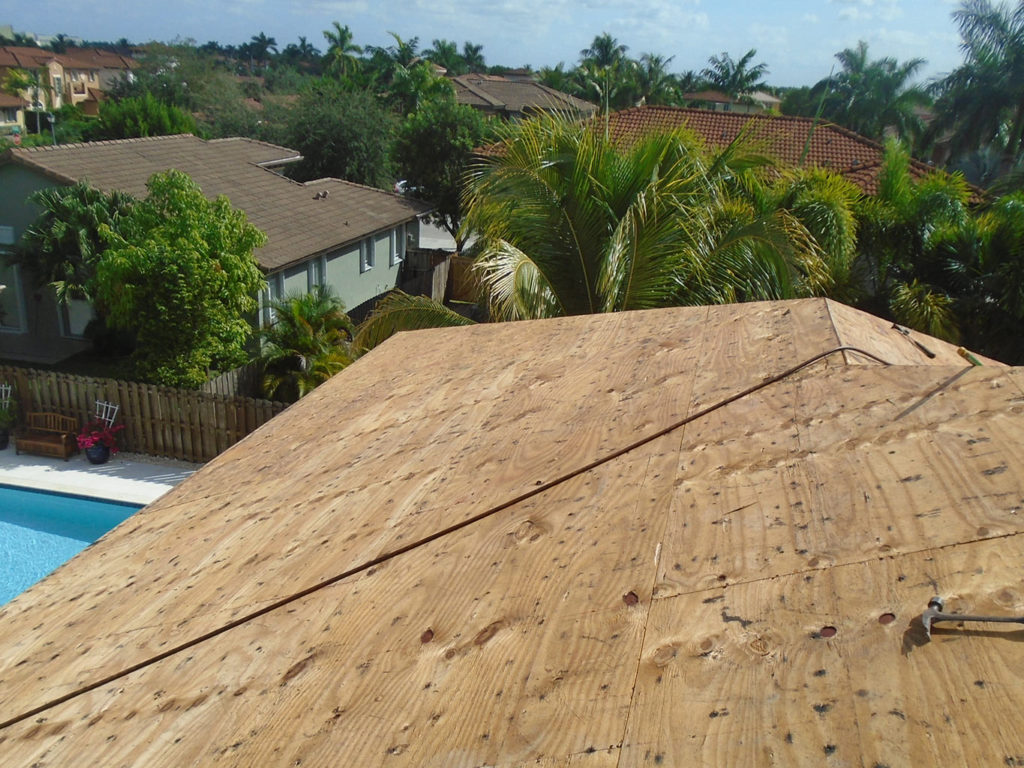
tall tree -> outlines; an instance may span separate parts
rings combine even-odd
[[[1024,0],[1015,5],[994,5],[988,0],[965,0],[953,16],[960,30],[964,63],[938,84],[937,117],[929,129],[933,136],[952,131],[951,149],[954,157],[984,147],[993,146],[1003,153],[1005,169],[1011,167],[1024,151]]]
[[[680,132],[655,136],[622,151],[595,130],[563,120],[544,118],[508,126],[499,151],[476,167],[466,194],[466,228],[479,236],[478,268],[491,298],[493,318],[510,319],[793,296],[821,290],[828,277],[824,254],[797,219],[784,210],[764,215],[728,189],[738,171],[757,161],[734,147],[714,158],[704,158],[691,134]]]
[[[430,99],[415,112],[408,116],[397,132],[394,151],[399,173],[405,179],[412,194],[436,205],[431,218],[455,238],[457,250],[461,252],[466,237],[460,233],[461,213],[460,197],[465,173],[475,150],[483,144],[486,131],[486,122],[479,111],[467,105],[460,105],[449,94],[448,98]]]
[[[261,31],[258,35],[252,36],[249,43],[251,57],[264,68],[267,66],[271,52],[278,53],[277,43],[274,37],[269,37]]]
[[[442,39],[434,39],[431,47],[423,52],[423,57],[438,66],[445,68],[449,75],[459,75],[468,71],[464,60],[460,54],[456,42]]]
[[[762,78],[768,74],[768,68],[766,63],[751,64],[756,54],[756,49],[751,49],[738,60],[734,60],[726,51],[719,56],[709,56],[709,66],[702,70],[701,74],[713,88],[733,97],[740,97],[765,86]]]
[[[642,104],[653,105],[671,105],[679,103],[681,94],[678,89],[676,78],[668,71],[668,67],[674,57],[665,57],[657,54],[649,53],[643,53],[635,70],[635,79],[637,90],[637,101]]]
[[[923,130],[923,124],[915,109],[928,103],[929,99],[924,90],[911,82],[926,61],[918,58],[901,63],[894,58],[887,57],[873,61],[869,59],[867,42],[860,41],[856,48],[848,48],[836,54],[842,70],[834,76],[818,83],[811,93],[812,98],[824,95],[824,116],[833,121],[875,140],[882,140],[887,129],[894,129],[900,137],[909,142],[917,138]]]
[[[623,61],[628,47],[618,42],[610,33],[605,32],[596,36],[589,47],[580,51],[581,62],[590,62],[599,68],[611,67]]]
[[[252,251],[267,241],[264,234],[247,222],[244,212],[233,209],[226,196],[211,202],[187,175],[174,170],[156,174],[147,182],[148,197],[133,206],[116,231],[104,229],[107,247],[97,265],[96,299],[109,310],[109,321],[112,326],[133,329],[136,333],[136,347],[132,360],[136,375],[146,381],[172,386],[195,387],[206,381],[211,370],[226,370],[245,361],[245,344],[252,332],[248,317],[256,310],[256,294],[265,285]]]
[[[179,107],[163,103],[149,92],[137,97],[101,102],[98,121],[90,128],[90,138],[106,140],[191,133],[196,132],[196,124],[194,118]]]
[[[487,68],[483,52],[483,46],[479,44],[474,44],[468,41],[464,41],[462,51],[462,56],[465,63],[467,72],[474,73],[481,73],[485,72]]]
[[[360,46],[354,44],[352,32],[347,25],[343,26],[336,20],[332,24],[333,29],[323,31],[323,35],[328,44],[328,48],[325,54],[326,63],[325,68],[327,72],[343,77],[348,75],[359,66],[357,55],[364,51]]]
[[[287,112],[283,142],[301,152],[303,159],[289,170],[299,180],[333,177],[390,190],[395,180],[392,170],[390,147],[396,123],[396,116],[372,92],[348,89],[327,77],[309,86]]]

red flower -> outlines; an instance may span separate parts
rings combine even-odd
[[[106,422],[99,420],[94,420],[85,425],[77,437],[77,442],[80,449],[90,448],[98,444],[107,446],[115,454],[118,450],[115,433],[125,428],[123,424],[112,426],[107,426]]]

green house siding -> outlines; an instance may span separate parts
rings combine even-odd
[[[406,251],[407,226],[403,225],[376,233],[355,243],[351,243],[333,252],[307,260],[297,265],[269,274],[267,278],[268,288],[263,301],[263,322],[269,322],[269,311],[267,299],[274,300],[288,294],[304,293],[320,283],[328,284],[350,310],[397,287],[401,267]]]
[[[41,209],[26,200],[35,191],[55,186],[56,182],[36,172],[14,164],[0,165],[0,274],[0,285],[7,285],[0,298],[0,357],[42,363],[55,362],[88,348],[89,343],[70,334],[82,331],[81,307],[75,307],[71,313],[58,305],[52,289],[47,286],[32,285],[29,277],[6,262],[3,257],[38,215]]]

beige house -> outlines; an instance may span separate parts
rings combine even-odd
[[[136,63],[132,58],[109,51],[91,48],[68,48],[65,53],[58,54],[44,49],[25,46],[2,46],[0,50],[0,83],[4,82],[11,70],[20,70],[29,73],[38,73],[38,84],[23,90],[18,96],[27,102],[28,109],[43,110],[58,109],[67,103],[79,106],[86,114],[95,115],[104,91],[108,90],[117,78],[129,76]],[[17,123],[23,131],[26,127],[23,117]],[[6,123],[0,123],[0,130],[4,130]]]

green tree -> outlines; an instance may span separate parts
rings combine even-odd
[[[468,71],[465,61],[459,52],[456,42],[443,39],[433,39],[431,47],[423,52],[423,57],[434,64],[445,68],[448,75],[454,76],[462,74]]]
[[[824,117],[872,139],[882,140],[887,129],[895,129],[898,135],[909,143],[922,134],[923,124],[915,109],[928,103],[929,99],[924,90],[910,82],[924,64],[924,60],[919,58],[900,63],[895,58],[887,57],[873,61],[868,58],[868,44],[861,40],[856,48],[848,48],[836,54],[842,68],[839,74],[818,83],[812,91],[812,98],[824,94]]]
[[[857,212],[860,221],[858,265],[867,291],[864,303],[866,309],[880,315],[890,315],[899,323],[952,340],[958,337],[958,325],[941,270],[936,267],[937,238],[949,239],[950,233],[961,232],[969,223],[969,188],[960,174],[949,175],[937,171],[917,180],[911,175],[908,151],[902,143],[891,141],[887,142],[877,195],[863,199]]]
[[[675,105],[680,103],[681,97],[678,87],[677,79],[668,71],[668,67],[674,57],[667,57],[651,53],[643,53],[635,69],[635,77],[638,103],[650,105]]]
[[[259,331],[260,349],[258,358],[264,369],[263,381],[264,395],[272,399],[294,402],[347,366],[353,359],[351,343],[355,328],[344,310],[344,305],[328,286],[318,285],[309,293],[288,295],[271,303],[272,323]]]
[[[620,43],[609,33],[605,32],[596,36],[589,47],[580,51],[581,62],[589,62],[600,68],[607,68],[612,67],[625,61],[628,47]]]
[[[951,132],[950,148],[954,157],[985,147],[994,147],[1003,153],[1005,170],[1012,166],[1024,153],[1024,0],[1012,5],[994,5],[988,0],[965,0],[953,16],[959,27],[965,62],[937,84],[936,118],[928,132],[935,137]]]
[[[486,71],[487,67],[483,53],[483,46],[478,44],[474,44],[468,41],[464,41],[462,51],[462,57],[465,63],[466,71],[472,73],[482,73]]]
[[[226,196],[210,201],[187,175],[174,170],[156,174],[147,182],[148,197],[132,207],[117,229],[103,228],[107,247],[97,265],[95,299],[108,309],[110,325],[136,331],[136,348],[131,359],[136,375],[143,380],[168,386],[195,387],[206,381],[211,371],[231,368],[246,360],[245,344],[252,332],[249,320],[257,308],[256,294],[265,285],[252,251],[266,242],[266,236],[248,222],[243,212],[233,209]]]
[[[258,35],[254,35],[250,40],[250,52],[253,59],[265,68],[268,65],[271,52],[278,53],[277,43],[275,38],[266,36],[262,31]]]
[[[48,283],[55,289],[58,299],[63,302],[73,298],[95,299],[96,266],[106,246],[100,233],[105,229],[118,230],[123,217],[132,209],[133,198],[121,192],[103,193],[82,181],[71,186],[42,189],[32,193],[27,200],[41,209],[40,214],[25,231],[11,260],[19,264],[39,283]]]
[[[733,146],[716,157],[704,157],[692,135],[683,131],[651,137],[627,149],[618,149],[591,127],[545,117],[507,126],[499,151],[475,168],[465,197],[466,229],[478,235],[477,267],[490,297],[492,318],[515,319],[668,306],[789,297],[824,292],[830,284],[826,255],[796,217],[784,210],[762,211],[730,189],[738,175],[750,175],[761,161]]]
[[[460,197],[464,175],[475,149],[483,144],[486,133],[486,122],[479,111],[469,106],[456,103],[453,97],[428,101],[407,117],[397,132],[394,151],[395,162],[411,193],[436,205],[432,220],[448,231],[456,240],[458,252],[462,250],[465,238],[460,234],[461,212]]]
[[[289,173],[299,180],[333,177],[390,190],[395,180],[390,153],[390,148],[397,122],[396,118],[371,92],[347,89],[325,77],[311,85],[288,112],[284,143],[302,152],[303,160],[291,167]]]
[[[751,49],[738,60],[734,60],[726,51],[719,56],[709,56],[709,66],[700,73],[713,88],[733,97],[740,97],[765,86],[763,79],[768,73],[768,68],[766,63],[751,64],[756,54],[756,49]]]
[[[346,78],[360,64],[357,55],[362,53],[363,49],[354,43],[352,33],[347,25],[343,26],[335,20],[332,24],[332,29],[323,31],[323,36],[328,44],[328,48],[325,54],[325,70],[330,74]]]
[[[191,133],[196,133],[196,124],[192,116],[178,107],[161,102],[152,94],[147,92],[137,97],[126,98],[119,101],[105,101],[101,103],[98,122],[88,131],[92,139],[118,139]]]

